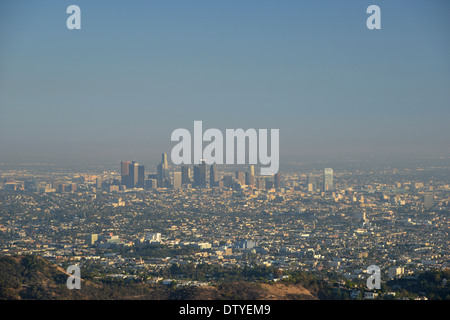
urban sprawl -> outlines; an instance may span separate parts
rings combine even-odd
[[[208,165],[203,161],[199,165],[169,167],[167,155],[163,154],[155,172],[146,172],[145,167],[133,161],[123,161],[114,168],[104,168],[89,172],[72,170],[53,172],[51,165],[34,173],[28,168],[0,169],[0,248],[2,255],[33,254],[39,255],[59,265],[79,264],[83,273],[83,265],[96,265],[103,269],[102,277],[128,279],[150,274],[146,281],[167,284],[176,281],[178,285],[207,285],[215,282],[214,278],[201,281],[165,278],[157,272],[175,265],[216,265],[224,268],[260,266],[274,267],[281,271],[280,275],[271,275],[269,281],[276,281],[289,271],[330,272],[353,281],[368,279],[367,267],[375,265],[381,268],[383,280],[408,277],[427,270],[441,270],[449,267],[449,234],[450,189],[448,174],[439,176],[439,169],[423,167],[340,170],[324,167],[311,170],[285,170],[271,176],[258,176],[254,165],[231,168],[226,166]],[[167,252],[167,256],[151,255],[152,247]]]

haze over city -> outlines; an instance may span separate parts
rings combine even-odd
[[[202,120],[206,128],[280,129],[280,164],[308,157],[330,158],[337,157],[434,157],[450,155],[450,107],[450,43],[448,39],[450,2],[446,1],[376,1],[382,9],[382,30],[367,30],[366,25],[368,1],[282,1],[232,1],[158,2],[76,1],[82,11],[82,29],[74,31],[65,27],[67,1],[36,1],[3,2],[0,9],[0,161],[62,161],[135,159],[156,165],[162,152],[171,153],[170,133],[177,128],[192,130],[193,120]]]

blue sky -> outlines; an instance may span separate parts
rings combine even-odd
[[[171,151],[170,133],[177,128],[193,129],[193,120],[203,120],[204,128],[280,128],[280,160],[319,156],[373,156],[450,155],[450,36],[450,1],[297,1],[236,0],[206,1],[76,1],[10,1],[0,3],[0,161],[60,159],[130,159],[146,162],[159,161],[160,153]],[[68,30],[66,9],[71,3],[81,7],[82,30]],[[382,30],[368,30],[366,8],[372,4],[380,5]]]

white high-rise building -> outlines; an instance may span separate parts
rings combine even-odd
[[[433,207],[434,203],[434,195],[432,194],[427,194],[425,195],[424,196],[424,207],[427,209],[429,209]]]
[[[161,233],[147,233],[145,236],[145,240],[152,242],[161,242]]]
[[[324,191],[334,191],[333,178],[333,169],[331,168],[325,168],[324,171]]]
[[[180,172],[174,172],[173,175],[173,188],[176,189],[180,189],[182,185],[182,173]]]

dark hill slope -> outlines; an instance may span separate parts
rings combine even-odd
[[[152,285],[141,282],[117,282],[101,281],[95,282],[82,280],[81,290],[69,290],[65,284],[69,275],[60,267],[38,256],[28,255],[22,256],[0,256],[0,299],[15,300],[25,299],[30,300],[108,300],[112,299],[119,300],[126,300],[131,299],[144,300],[262,300],[271,299],[275,300],[306,299],[317,299],[317,295],[312,291],[306,289],[299,284],[264,284],[241,281],[237,282],[226,282],[216,287],[184,287],[176,288],[159,285]]]

